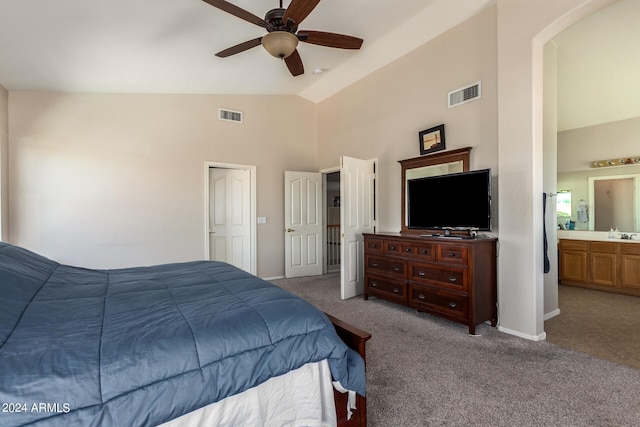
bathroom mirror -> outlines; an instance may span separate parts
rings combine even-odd
[[[559,173],[557,185],[559,189],[571,189],[571,214],[570,219],[575,222],[575,230],[588,231],[608,231],[612,227],[617,228],[622,232],[640,232],[640,166],[627,166],[618,168],[598,168],[571,172]],[[578,218],[579,202],[587,204],[587,218]],[[558,224],[564,224],[566,217],[562,217],[558,210]]]
[[[637,181],[638,175],[618,175],[620,176],[589,177],[589,197],[593,202],[592,214],[589,218],[589,229],[596,231],[607,231],[611,228],[616,228],[621,231],[638,231],[638,214],[640,210],[637,205],[639,198],[637,194]]]
[[[469,171],[470,147],[442,152],[399,161],[402,169],[402,219],[401,233],[423,233],[424,231],[409,229],[407,225],[407,214],[408,210],[406,205],[407,201],[406,195],[407,181],[411,179],[460,172]]]

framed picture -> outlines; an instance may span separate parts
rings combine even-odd
[[[445,141],[444,124],[422,131],[419,134],[420,154],[422,155],[427,154],[433,152],[440,151],[445,149]]]

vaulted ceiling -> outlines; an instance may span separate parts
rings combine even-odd
[[[351,35],[364,39],[363,48],[358,51],[335,49],[301,43],[299,49],[306,71],[302,76],[292,77],[281,60],[272,57],[260,46],[225,59],[213,56],[218,51],[265,34],[264,29],[226,13],[200,0],[3,0],[0,4],[0,82],[9,90],[36,90],[82,92],[204,93],[227,94],[297,94],[318,101],[422,44],[492,4],[496,0],[404,0],[397,2],[386,0],[322,0],[302,23],[300,29],[325,31]],[[279,7],[279,0],[229,0],[233,4],[263,18],[267,11]],[[284,0],[283,7],[287,8],[291,0]],[[316,70],[327,70],[319,75],[312,72]]]
[[[281,60],[272,57],[260,46],[224,59],[214,56],[216,52],[264,34],[264,29],[221,11],[200,0],[3,0],[0,4],[0,83],[9,90],[130,93],[296,94],[318,102],[424,43],[493,4],[496,0],[322,0],[304,21],[300,28],[348,34],[365,39],[359,52],[302,44],[298,47],[305,67],[305,75],[292,77]],[[559,129],[563,130],[632,117],[640,117],[640,54],[640,0],[623,0],[584,19],[553,39],[558,47]],[[279,7],[279,0],[229,0],[234,4],[262,18],[268,10]],[[325,70],[318,75],[313,70]]]

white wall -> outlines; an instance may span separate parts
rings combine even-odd
[[[0,240],[7,241],[8,237],[9,218],[8,217],[8,159],[8,91],[0,84]]]
[[[502,202],[499,207],[500,223],[499,299],[501,330],[535,340],[544,338],[544,302],[542,208],[543,178],[543,45],[558,33],[585,16],[613,2],[613,0],[539,0],[534,2],[526,0],[497,0],[498,68],[499,83],[498,88],[499,192]]]
[[[316,159],[316,105],[296,96],[153,95],[114,95],[13,92],[9,93],[10,197],[10,234],[12,242],[44,254],[62,262],[90,267],[106,268],[200,259],[205,255],[205,161],[257,165],[257,215],[267,217],[267,224],[258,225],[258,275],[265,277],[282,276],[284,271],[283,204],[284,170],[318,170]],[[217,120],[219,106],[244,112],[244,124],[224,122]]]
[[[557,192],[557,152],[558,106],[558,55],[557,48],[553,42],[548,42],[544,48],[544,114],[543,119],[544,129],[543,186],[543,191],[547,194],[546,205],[546,212],[544,218],[546,226],[547,250],[547,256],[549,260],[550,269],[544,276],[544,314],[545,320],[559,314],[558,289],[558,266],[556,197],[554,196]]]
[[[445,123],[446,150],[471,146],[471,169],[493,168],[495,187],[499,178],[497,167],[497,140],[496,9],[491,7],[401,58],[366,77],[319,104],[318,111],[318,155],[320,168],[336,166],[341,155],[367,159],[378,158],[379,207],[378,230],[397,232],[401,229],[401,170],[398,160],[420,156],[418,132]],[[449,91],[474,83],[482,80],[482,99],[450,109],[447,108],[447,95]],[[496,191],[493,206],[496,214],[500,196]],[[498,230],[498,218],[494,216],[494,235]]]
[[[593,161],[629,157],[640,157],[640,117],[639,117],[565,131],[558,133],[558,169],[560,173],[592,169]]]

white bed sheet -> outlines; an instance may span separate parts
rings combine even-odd
[[[328,362],[324,360],[316,363],[310,363],[279,377],[272,378],[260,385],[244,392],[214,403],[161,425],[161,427],[209,427],[213,426],[226,427],[236,426],[311,427],[329,427],[337,425],[332,379]]]

